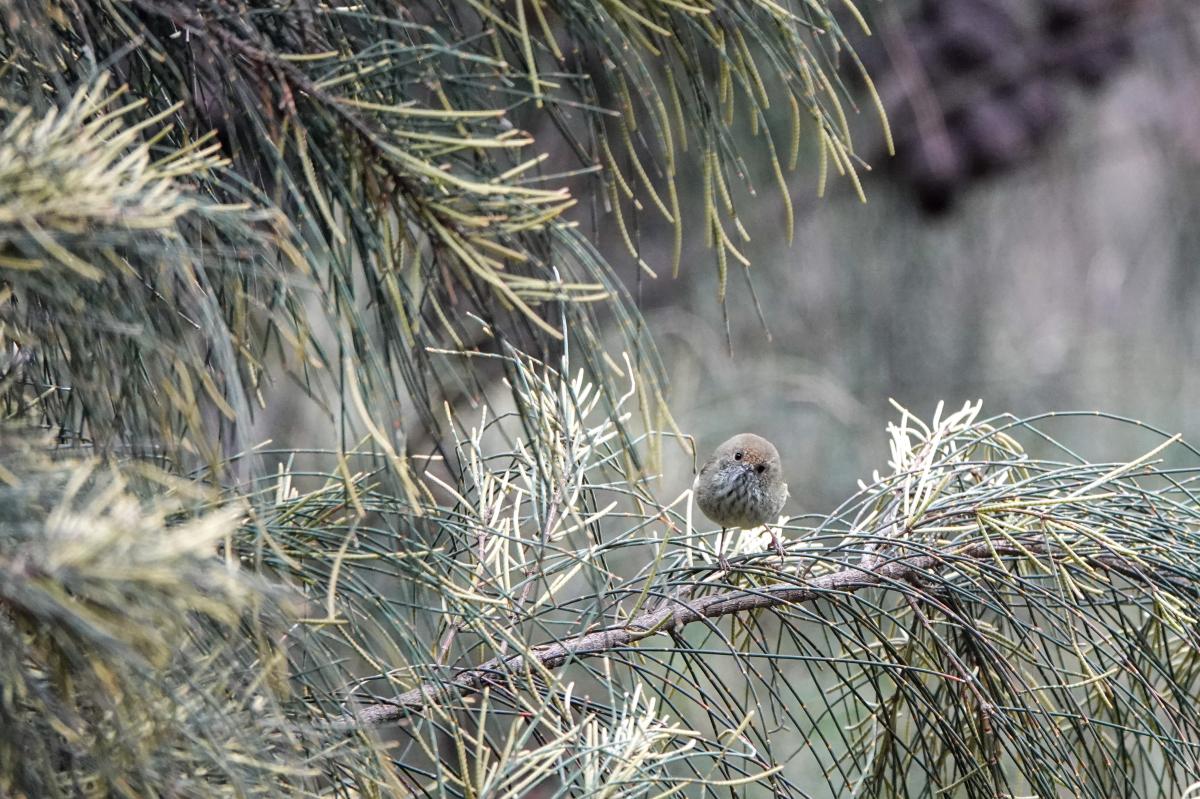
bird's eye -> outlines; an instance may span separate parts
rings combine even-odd
[[[764,472],[765,471],[767,467],[763,464],[759,464],[756,468],[756,472],[760,474]]]
[[[741,451],[737,451],[734,456],[735,460],[740,461],[743,459],[743,452]]]

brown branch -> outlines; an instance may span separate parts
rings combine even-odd
[[[900,582],[920,585],[923,572],[963,561],[985,561],[995,558],[1033,554],[1053,557],[1056,553],[1047,545],[1031,542],[1022,544],[979,542],[951,551],[910,556],[877,563],[870,567],[854,566],[806,580],[803,584],[777,583],[757,589],[729,591],[688,601],[685,591],[622,626],[582,634],[569,639],[533,646],[528,652],[495,657],[474,668],[464,670],[445,683],[426,683],[387,701],[359,707],[335,722],[336,727],[345,729],[378,725],[405,718],[439,698],[465,694],[526,671],[557,668],[571,660],[601,655],[662,632],[671,632],[695,622],[753,610],[814,601],[830,592],[850,593],[867,588],[893,585]],[[1135,582],[1167,584],[1193,598],[1200,595],[1200,589],[1175,575],[1143,569],[1113,555],[1094,555],[1081,558],[1063,551],[1063,557],[1085,562]]]
[[[596,656],[617,648],[628,646],[654,634],[676,631],[694,622],[752,610],[814,601],[828,592],[851,592],[919,578],[922,572],[963,559],[980,561],[997,556],[1023,554],[1017,547],[977,543],[952,552],[919,555],[881,563],[869,569],[853,566],[807,580],[803,584],[777,583],[752,591],[734,590],[692,600],[677,596],[636,617],[623,626],[583,634],[565,640],[538,645],[527,652],[493,658],[474,668],[463,671],[443,684],[426,683],[388,701],[360,707],[335,723],[342,728],[378,725],[401,719],[439,698],[472,692],[499,679],[531,670],[535,664],[542,669],[554,669],[574,659]],[[1030,543],[1024,551],[1045,553],[1045,547]]]

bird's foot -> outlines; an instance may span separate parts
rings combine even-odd
[[[731,565],[727,557],[722,553],[718,555],[718,562],[720,570],[727,575],[731,570]]]
[[[786,552],[778,535],[774,529],[771,529],[770,533],[772,542],[772,546],[777,555],[778,554],[782,561],[786,561]]]

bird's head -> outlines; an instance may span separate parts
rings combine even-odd
[[[752,433],[744,433],[732,437],[718,447],[714,455],[715,466],[727,475],[744,475],[748,478],[766,481],[780,478],[781,474],[780,456],[775,446],[765,439]]]

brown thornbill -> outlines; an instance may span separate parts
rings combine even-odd
[[[788,497],[788,488],[783,478],[779,453],[773,444],[758,435],[744,432],[727,440],[717,448],[712,456],[701,468],[694,485],[696,502],[707,517],[723,528],[716,548],[721,569],[729,571],[729,563],[724,553],[725,533],[730,528],[748,529],[776,521]],[[773,548],[783,558],[784,550],[773,528],[771,534]]]

